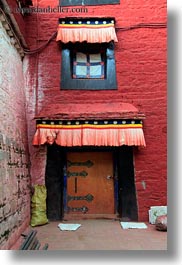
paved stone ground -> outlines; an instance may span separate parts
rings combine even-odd
[[[49,245],[49,250],[167,250],[167,232],[162,232],[156,230],[154,225],[147,224],[148,228],[146,229],[131,229],[123,230],[120,225],[120,221],[110,220],[102,220],[99,219],[95,220],[86,220],[68,221],[63,223],[78,223],[82,226],[75,231],[61,231],[58,227],[59,222],[51,222],[47,225],[36,227],[34,228],[38,231],[37,235],[41,244],[48,243]]]

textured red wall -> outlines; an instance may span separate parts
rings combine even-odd
[[[65,91],[60,89],[61,53],[58,43],[54,40],[40,54],[27,57],[27,73],[29,76],[27,79],[27,93],[29,100],[27,108],[29,120],[46,108],[54,109],[54,103],[65,103],[107,102],[126,102],[134,104],[140,111],[146,115],[144,123],[144,130],[147,147],[141,150],[135,150],[135,175],[139,214],[139,220],[148,220],[148,210],[150,206],[157,205],[166,205],[166,181],[167,177],[166,166],[167,155],[166,144],[166,138],[167,134],[166,130],[166,91],[167,87],[166,42],[166,28],[139,28],[137,29],[117,32],[119,42],[115,44],[115,52],[117,76],[118,88],[116,91],[91,91],[75,90]],[[36,13],[32,14],[26,18],[26,36],[31,49],[38,47],[45,43],[49,38],[57,29],[58,18],[68,16],[85,17],[96,16],[115,17],[116,21],[116,27],[122,27],[134,25],[141,23],[166,23],[167,19],[166,0],[135,0],[131,1],[121,0],[121,5],[93,6],[87,6],[88,13],[73,13],[70,8],[68,13]],[[59,1],[34,1],[34,6],[44,7],[51,6],[56,7]],[[29,139],[31,142],[35,129],[35,120],[29,123]],[[36,164],[32,157],[32,165],[35,172]],[[34,153],[32,146],[32,153]]]
[[[29,160],[29,153],[28,148],[26,120],[25,101],[24,79],[23,70],[23,65],[21,57],[15,47],[11,44],[11,40],[4,26],[5,24],[0,21],[0,122],[0,201],[0,249],[9,249],[13,245],[24,230],[29,225],[30,215],[30,183]]]
[[[13,0],[6,0],[7,4],[8,4],[9,8],[6,8],[5,11],[8,15],[9,14],[11,13],[14,17],[21,33],[23,37],[24,35],[25,37],[25,30],[26,24],[25,26],[24,16],[22,16],[22,15],[18,10],[19,6],[17,1]]]

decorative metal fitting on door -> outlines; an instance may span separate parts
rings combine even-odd
[[[78,172],[72,172],[68,171],[67,173],[67,177],[80,177],[78,176],[83,177],[85,178],[88,174],[86,171]]]
[[[85,166],[89,168],[93,166],[94,164],[92,161],[88,160],[84,162],[73,162],[68,160],[67,163],[67,167],[76,166]]]
[[[113,179],[114,179],[114,177],[110,175],[109,175],[106,177],[108,180]]]
[[[70,211],[75,212],[81,212],[85,213],[88,212],[89,208],[88,210],[88,207],[84,206],[80,207],[69,207],[67,208],[70,213]]]
[[[88,194],[84,196],[72,196],[68,195],[67,198],[68,203],[69,201],[78,200],[85,200],[89,202],[91,202],[94,198],[95,197],[91,194]]]

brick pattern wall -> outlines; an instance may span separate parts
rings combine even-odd
[[[29,82],[27,82],[27,95],[33,105],[28,109],[29,125],[29,144],[32,139],[35,131],[35,122],[31,119],[38,113],[46,108],[52,110],[57,107],[59,103],[70,103],[79,108],[79,103],[96,102],[127,102],[133,104],[142,112],[147,116],[144,122],[144,130],[147,146],[144,150],[135,150],[135,176],[139,214],[139,220],[148,220],[148,209],[153,205],[166,205],[167,200],[166,195],[166,188],[167,184],[166,179],[167,158],[166,145],[167,138],[166,125],[166,116],[167,112],[166,103],[167,76],[166,43],[167,30],[164,28],[160,29],[142,28],[138,29],[125,31],[117,31],[117,34],[119,42],[115,45],[115,52],[117,76],[118,88],[116,91],[72,91],[74,90],[66,91],[60,89],[61,55],[61,50],[58,44],[54,41],[40,53],[29,57],[29,64],[27,70],[29,77]],[[33,49],[43,44],[57,30],[58,17],[72,16],[83,17],[96,16],[115,17],[116,21],[116,27],[123,27],[142,23],[167,22],[166,0],[153,0],[143,1],[139,0],[129,1],[122,0],[120,5],[96,6],[91,6],[87,7],[88,12],[75,13],[68,9],[68,13],[64,12],[60,13],[43,13],[39,14],[35,13],[26,17],[27,33],[27,40],[31,49]],[[57,6],[58,1],[37,1],[33,4],[40,7]],[[37,165],[34,148],[32,148],[32,171],[36,172]],[[40,158],[39,168],[44,168],[45,161]],[[33,181],[38,181],[37,175],[32,175]],[[42,174],[41,181],[43,181]]]
[[[1,107],[0,116],[1,125],[0,123],[0,249],[9,249],[14,244],[21,233],[27,226],[29,224],[30,214],[30,185],[29,162],[27,143],[27,134],[25,108],[25,95],[24,86],[23,67],[21,58],[16,49],[12,45],[10,39],[0,21],[0,109]]]

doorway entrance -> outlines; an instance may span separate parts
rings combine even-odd
[[[79,218],[91,218],[104,217],[113,218],[119,215],[120,218],[126,218],[129,220],[137,220],[137,202],[135,188],[133,157],[133,147],[126,146],[118,147],[93,147],[65,148],[55,144],[47,146],[47,155],[46,176],[45,180],[47,191],[47,216],[49,220],[55,220]]]
[[[113,158],[113,152],[68,152],[67,157],[67,176],[66,207],[66,218],[72,218],[76,217],[81,218],[98,217],[106,217],[107,215],[111,215],[115,213],[114,188],[114,181]]]

